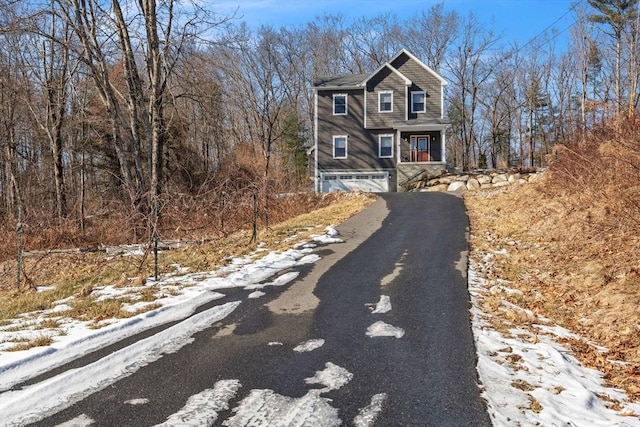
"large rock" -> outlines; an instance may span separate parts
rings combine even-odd
[[[419,191],[424,192],[439,192],[439,191],[443,192],[447,190],[448,186],[447,184],[437,184],[439,185],[428,186],[430,187],[423,188]]]
[[[491,183],[491,177],[484,175],[479,175],[476,179],[481,185],[483,184],[487,184]]]
[[[469,178],[469,179],[466,184],[466,188],[471,191],[476,190],[480,188],[480,184],[476,178]]]
[[[461,192],[466,190],[467,189],[466,184],[465,182],[457,181],[450,183],[447,189],[448,192]]]
[[[520,174],[519,173],[515,173],[511,175],[510,175],[508,179],[508,182],[512,184],[518,182],[520,178]]]
[[[494,189],[495,188],[502,187],[512,185],[507,181],[500,181],[492,184]]]
[[[502,182],[507,182],[508,184],[508,176],[505,174],[499,174],[495,176],[494,176],[492,180],[493,185],[494,184]]]

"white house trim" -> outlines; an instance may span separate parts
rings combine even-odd
[[[314,90],[314,115],[313,119],[314,123],[314,174],[315,188],[316,192],[320,192],[321,189],[320,184],[320,177],[318,167],[318,95],[317,90]]]

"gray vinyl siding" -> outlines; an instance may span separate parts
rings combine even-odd
[[[414,61],[407,55],[403,53],[390,64],[414,83],[409,89],[409,91],[406,108],[409,108],[409,119],[424,118],[440,118],[442,115],[441,106],[442,108],[442,99],[441,82],[435,76],[428,72],[420,65]],[[411,91],[426,91],[426,113],[411,113]]]
[[[406,120],[406,110],[407,106],[406,95],[406,86],[403,79],[386,67],[367,82],[366,91],[367,103],[366,101],[367,114],[366,125],[368,129],[383,128],[391,128],[395,122]],[[387,91],[393,91],[393,112],[379,112],[378,93]]]
[[[390,129],[373,133],[364,128],[364,89],[358,90],[318,90],[317,132],[318,140],[318,171],[367,170],[373,170],[390,169],[395,167],[395,150],[394,158],[382,159],[378,158],[378,134],[385,133],[392,133]],[[347,159],[333,159],[333,135],[347,135]],[[348,93],[348,115],[333,115],[333,93]]]

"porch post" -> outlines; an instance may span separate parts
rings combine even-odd
[[[399,129],[396,132],[396,142],[397,140],[396,161],[398,165],[401,161],[401,133]]]
[[[440,131],[441,137],[441,157],[442,161],[446,163],[446,148],[445,150],[446,144],[446,139],[444,130],[442,130]]]

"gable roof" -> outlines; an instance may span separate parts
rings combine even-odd
[[[357,89],[365,87],[368,81],[377,75],[383,69],[387,68],[401,78],[408,87],[413,83],[409,79],[394,67],[390,64],[403,54],[407,55],[412,61],[414,61],[427,72],[432,75],[440,82],[441,86],[445,86],[449,83],[437,73],[404,48],[399,51],[388,61],[379,66],[373,73],[367,74],[355,74],[336,76],[320,77],[314,80],[313,87],[320,89]]]
[[[367,75],[365,74],[352,74],[348,75],[334,76],[329,76],[319,77],[314,80],[313,85],[314,87],[326,89],[331,88],[359,88],[359,85],[362,81]]]
[[[441,76],[408,51],[403,48],[391,58],[388,62],[390,64],[393,62],[403,54],[407,55],[411,59],[421,66],[424,69],[431,74],[440,81],[441,85],[445,86],[449,83]]]
[[[387,63],[382,64],[378,69],[366,77],[360,84],[361,86],[365,86],[369,80],[376,76],[379,72],[386,68],[390,69],[394,73],[398,76],[404,81],[405,85],[410,86],[412,83],[410,79],[409,79],[392,66],[391,67],[390,62],[385,62]]]

